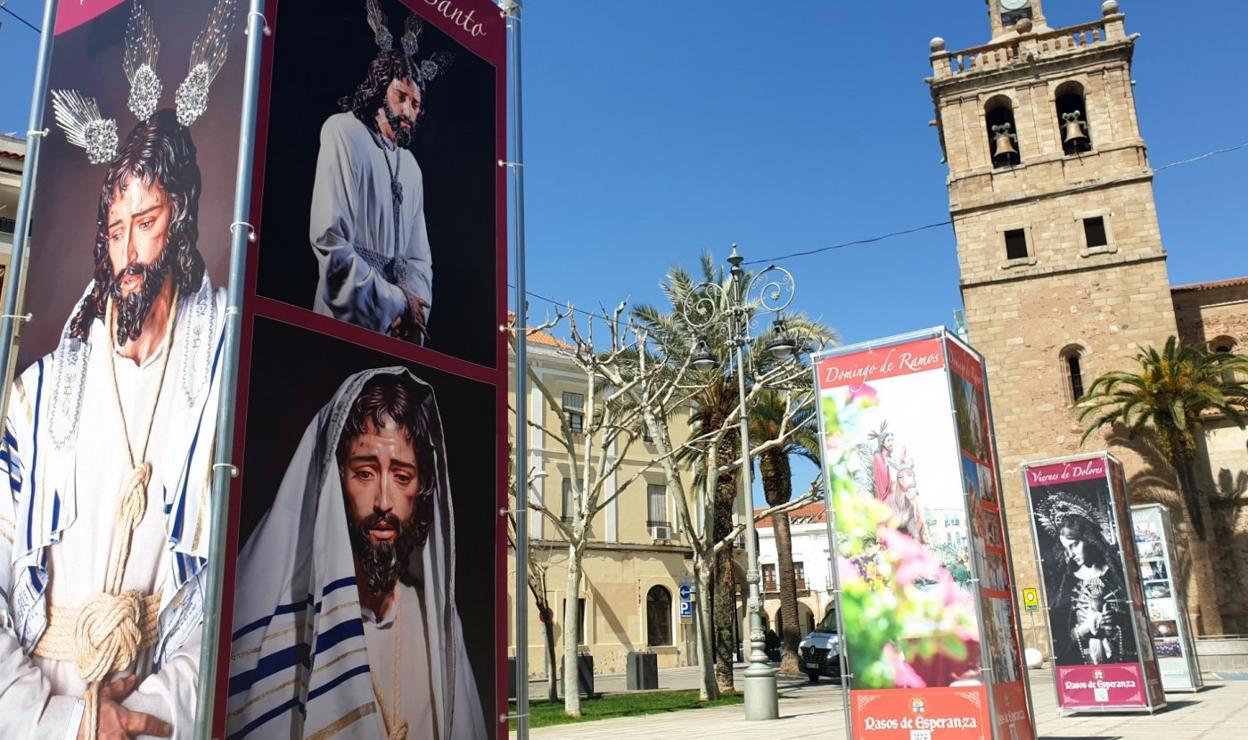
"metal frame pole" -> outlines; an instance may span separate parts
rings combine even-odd
[[[248,246],[255,238],[254,228],[249,223],[255,147],[254,143],[257,115],[263,37],[271,32],[263,14],[265,0],[251,0],[246,22],[247,45],[241,108],[233,216],[227,304],[224,321],[224,355],[219,388],[211,498],[210,554],[206,569],[199,679],[196,713],[196,738],[211,739],[214,716],[217,666],[222,624],[232,623],[221,613],[230,489],[239,469],[233,464],[233,439],[240,345],[240,329]]]
[[[14,322],[20,309],[18,305],[24,279],[26,248],[28,240],[30,215],[34,200],[36,174],[42,140],[47,132],[43,127],[43,116],[49,79],[57,0],[46,0],[28,123],[26,156],[16,216],[13,245],[7,275],[4,298],[3,317],[0,321],[0,376],[6,380],[0,386],[0,409],[6,408],[10,385],[7,381],[12,357]]]
[[[528,600],[527,578],[529,538],[528,527],[527,363],[527,318],[525,249],[522,88],[521,59],[521,0],[501,0],[502,8],[508,19],[507,27],[510,33],[511,119],[511,166],[513,178],[513,258],[515,277],[515,329],[516,333],[515,380],[515,448],[517,480],[515,511],[516,536],[515,541],[515,679],[517,734],[518,740],[527,740],[529,736],[528,630]]]
[[[742,259],[735,251],[730,260],[734,283],[733,306],[731,317],[740,403],[739,428],[742,456],[740,471],[742,498],[744,503],[745,531],[749,596],[747,607],[750,623],[750,651],[745,672],[745,719],[750,720],[772,720],[778,718],[778,701],[776,671],[770,667],[765,650],[765,636],[761,613],[762,602],[759,579],[758,552],[752,502],[752,467],[746,407],[745,370],[743,349],[748,333],[748,289],[741,266]]]

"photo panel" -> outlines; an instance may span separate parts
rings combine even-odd
[[[1120,544],[1107,481],[1104,477],[1064,482],[1058,485],[1032,486],[1030,490],[1037,546],[1042,556],[1042,573],[1053,632],[1055,661],[1059,665],[1070,665],[1131,662],[1139,658],[1129,606],[1129,586],[1121,564]],[[1088,596],[1095,590],[1104,588],[1097,600],[1098,608],[1088,611]],[[1092,619],[1105,624],[1104,629],[1089,633],[1085,627]],[[1079,638],[1072,637],[1076,631],[1083,633]]]
[[[476,364],[495,367],[499,272],[506,241],[500,223],[504,149],[503,111],[499,107],[503,71],[441,31],[433,21],[438,5],[410,0],[376,0],[380,21],[369,15],[365,0],[288,0],[277,7],[270,96],[266,129],[257,294],[397,338]],[[493,4],[468,2],[490,10],[476,16],[489,22],[490,34],[504,33]]]
[[[496,664],[496,541],[498,473],[493,430],[497,414],[496,388],[279,321],[258,317],[254,323],[243,469],[228,726],[231,733],[264,728],[260,736],[315,733],[349,716],[354,707],[376,701],[376,712],[350,719],[364,736],[405,721],[412,736],[493,737]],[[310,672],[283,662],[284,651],[312,650],[311,635],[316,635]],[[305,693],[319,697],[301,713],[281,709]]]
[[[198,719],[193,699],[214,667],[201,665],[207,578],[220,561],[211,509],[228,270],[243,87],[245,8],[224,0],[188,0],[184,2],[83,0],[59,3],[49,33],[48,98],[34,102],[44,111],[44,131],[29,132],[32,203],[24,279],[4,283],[23,315],[11,360],[17,375],[9,388],[0,464],[13,488],[0,508],[0,558],[6,569],[0,589],[6,711],[0,714],[0,737],[60,737],[67,726],[94,737],[118,732],[112,714],[81,712],[81,707],[124,705],[133,723],[167,724],[175,737],[191,737]],[[74,641],[72,632],[91,622],[90,639]],[[110,685],[99,679],[123,675],[134,682]],[[25,690],[33,716],[13,697]],[[114,651],[109,639],[128,636]]]

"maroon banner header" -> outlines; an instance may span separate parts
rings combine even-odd
[[[1029,486],[1045,485],[1103,478],[1106,477],[1105,459],[1100,457],[1061,462],[1027,469],[1027,481]]]
[[[947,342],[951,370],[961,377],[966,379],[978,390],[982,391],[984,383],[982,363],[955,341]]]
[[[824,389],[846,385],[850,385],[856,388],[869,381],[942,368],[944,364],[940,339],[932,338],[830,357],[820,361],[818,365],[820,386]]]
[[[77,27],[122,4],[126,0],[79,0],[79,3],[63,2],[58,5],[54,30],[54,34],[58,35]]]

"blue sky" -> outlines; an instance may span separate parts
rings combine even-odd
[[[524,19],[525,127],[529,289],[583,307],[658,301],[658,282],[672,264],[693,265],[705,249],[723,258],[734,241],[751,260],[873,236],[947,219],[945,179],[927,86],[929,39],[940,34],[952,50],[986,42],[989,30],[983,0],[876,3],[820,2],[591,2],[587,0],[528,0]],[[1248,97],[1242,94],[1248,69],[1236,23],[1210,23],[1184,3],[1123,0],[1128,32],[1139,33],[1134,71],[1140,119],[1153,167],[1248,141]],[[952,231],[945,227],[785,262],[798,278],[796,307],[834,326],[848,342],[949,322],[960,301]],[[1175,284],[1248,274],[1247,149],[1161,172],[1154,183],[1171,278]],[[0,131],[25,131],[37,36],[11,17],[0,15]],[[1050,0],[1045,9],[1051,25],[1068,25],[1099,18],[1097,0]],[[38,0],[11,0],[7,6],[38,25],[42,6]],[[535,299],[533,316],[540,319],[545,305]]]
[[[525,133],[529,289],[585,309],[660,300],[659,281],[673,263],[694,267],[703,250],[725,258],[733,241],[750,260],[821,247],[948,219],[945,177],[927,86],[929,39],[938,34],[955,50],[988,41],[988,24],[983,0],[924,2],[813,2],[528,0],[524,15]],[[1248,141],[1248,58],[1243,55],[1241,23],[1214,23],[1186,3],[1120,0],[1129,33],[1139,33],[1134,68],[1139,116],[1154,167]],[[849,343],[949,322],[961,303],[952,230],[945,227],[785,262],[799,281],[795,307],[828,322]],[[1172,284],[1248,275],[1248,148],[1158,173],[1154,186]],[[0,131],[25,131],[37,36],[11,17],[0,15]],[[1051,26],[1093,21],[1100,16],[1098,0],[1050,0],[1044,7]],[[38,24],[42,5],[39,0],[11,0],[7,6]],[[549,307],[535,298],[530,316],[539,321]]]

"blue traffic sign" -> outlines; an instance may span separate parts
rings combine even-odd
[[[685,619],[691,619],[693,615],[693,604],[689,601],[680,601],[680,618]]]
[[[691,602],[692,598],[692,590],[690,584],[681,584],[679,587],[679,594],[681,602]]]

